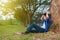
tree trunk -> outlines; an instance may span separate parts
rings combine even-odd
[[[51,0],[51,6],[50,10],[53,23],[54,24],[55,24],[57,28],[56,31],[59,32],[60,32],[60,0]]]

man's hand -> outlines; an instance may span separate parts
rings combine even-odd
[[[44,18],[44,15],[42,15],[41,20]]]

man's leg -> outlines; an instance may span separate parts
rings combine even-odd
[[[44,29],[37,25],[38,24],[32,23],[27,29],[28,32],[40,32],[44,31]],[[33,30],[34,27],[35,30]]]

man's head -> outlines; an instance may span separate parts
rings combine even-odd
[[[45,12],[42,16],[42,19],[46,20],[46,14]]]
[[[51,15],[49,11],[46,12],[42,15],[47,16],[50,18],[51,18]]]
[[[43,19],[47,19],[47,17],[51,18],[51,14],[47,12],[43,14]]]
[[[45,16],[46,16],[46,13],[42,14]]]

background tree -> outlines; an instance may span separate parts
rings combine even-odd
[[[36,16],[38,16],[38,15],[40,16],[39,14],[41,13],[43,13],[44,8],[46,8],[46,5],[48,5],[49,6],[50,5],[50,1],[49,0],[22,0],[20,5],[22,6],[22,12],[21,13],[22,13],[22,15],[19,15],[20,14],[20,12],[18,13],[19,16],[25,15],[25,17],[23,16],[23,20],[25,21],[23,22],[26,25],[32,23],[32,20],[35,18],[36,21]],[[45,5],[42,7],[43,9],[41,10],[42,12],[38,12],[36,13],[36,11],[38,11],[38,9],[41,9],[39,8],[40,6]],[[22,20],[22,18],[19,17],[17,17],[17,20],[19,18],[20,20]],[[15,14],[16,15],[15,17],[17,16],[17,13]],[[19,9],[18,11],[20,11]],[[23,13],[23,12],[25,12]],[[34,17],[35,16],[35,17]],[[33,18],[34,17],[34,18]],[[33,18],[33,19],[32,18]]]
[[[7,15],[8,14],[8,12],[14,12],[14,17],[19,20],[19,21],[22,22],[23,25],[25,25],[25,26],[32,23],[33,22],[32,20],[37,21],[37,18],[39,19],[39,16],[41,16],[40,14],[43,13],[45,10],[49,10],[50,7],[49,7],[50,6],[50,0],[8,0],[8,2],[6,1],[6,2],[2,2],[3,5],[0,6],[2,8],[2,7],[5,8],[6,10],[3,10],[4,13],[2,14]],[[39,16],[38,15],[39,15]],[[38,17],[37,16],[38,16]],[[35,20],[34,20],[35,19]]]

